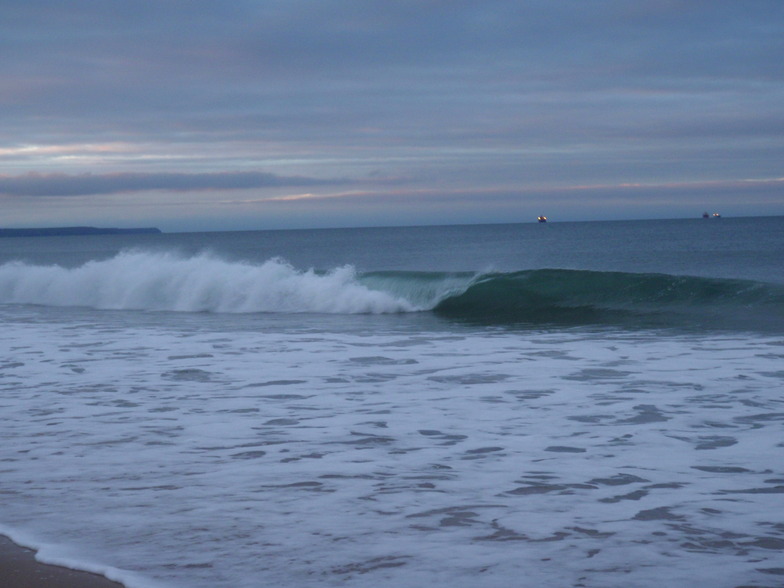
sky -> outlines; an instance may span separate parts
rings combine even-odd
[[[699,217],[705,211],[730,216],[783,215],[784,199],[784,0],[231,0],[0,0],[0,227],[63,226],[158,227],[165,231],[183,231],[518,222],[534,222],[539,214],[556,221]]]

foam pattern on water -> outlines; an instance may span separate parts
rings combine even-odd
[[[642,333],[566,331],[514,332],[483,330],[408,332],[390,327],[363,334],[307,330],[224,332],[167,325],[127,328],[121,315],[48,324],[32,309],[5,309],[0,344],[0,383],[2,486],[0,521],[30,545],[46,544],[45,558],[106,571],[136,587],[381,586],[587,586],[594,587],[779,586],[784,580],[784,538],[782,445],[784,341],[775,338],[684,336]]]

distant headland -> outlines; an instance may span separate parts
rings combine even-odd
[[[159,234],[162,232],[157,228],[101,228],[77,226],[75,227],[30,228],[18,229],[4,229],[0,228],[0,238],[5,237],[27,237],[50,236],[104,235],[123,234]]]

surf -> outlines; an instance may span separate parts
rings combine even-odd
[[[229,313],[295,313],[374,314],[404,312],[415,310],[408,301],[360,284],[353,266],[341,266],[325,272],[296,269],[282,259],[274,258],[260,264],[228,261],[207,253],[186,257],[170,253],[127,251],[107,260],[91,261],[74,268],[29,265],[18,261],[0,265],[0,303],[57,306],[76,306],[100,309]]]
[[[477,276],[463,292],[443,299],[436,304],[434,311],[440,315],[475,322],[505,323],[606,324],[636,326],[693,326],[739,328],[784,327],[784,286],[752,281],[660,274],[557,269],[538,269],[506,273],[491,273]]]
[[[150,252],[131,250],[108,259],[92,261],[73,268],[27,264],[17,260],[0,266],[0,303],[87,307],[97,309],[229,313],[289,313],[384,314],[429,312],[445,319],[467,323],[503,325],[566,325],[680,326],[784,329],[784,285],[752,281],[676,275],[565,269],[532,269],[509,272],[372,271],[359,273],[351,264],[326,270],[298,269],[281,258],[272,258],[262,263],[230,261],[208,253],[184,256],[169,252]]]

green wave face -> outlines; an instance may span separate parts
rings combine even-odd
[[[549,269],[507,273],[455,274],[392,272],[368,275],[361,280],[371,287],[383,289],[404,297],[423,310],[431,310],[442,317],[473,323],[508,325],[599,325],[637,327],[670,327],[784,331],[784,286],[758,282],[656,274]]]
[[[363,274],[360,278],[360,283],[372,289],[381,291],[406,300],[420,310],[433,310],[441,301],[464,294],[476,281],[479,275],[472,272],[457,272],[453,273],[437,272],[419,272],[387,271],[385,272],[374,272]]]

